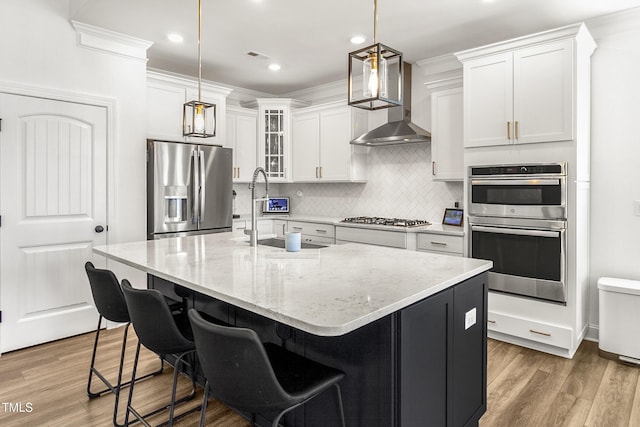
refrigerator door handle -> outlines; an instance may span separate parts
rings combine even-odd
[[[199,183],[198,164],[197,160],[198,152],[195,150],[191,152],[191,163],[192,169],[191,173],[192,183],[192,224],[198,224],[199,220]]]
[[[206,182],[205,175],[204,152],[198,148],[199,166],[199,177],[200,175],[199,182],[200,182],[199,189],[199,194],[198,217],[198,225],[201,222],[203,206],[205,206]]]

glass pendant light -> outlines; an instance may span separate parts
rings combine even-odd
[[[183,136],[188,136],[204,138],[214,137],[216,128],[216,105],[201,101],[201,14],[201,0],[198,0],[198,96],[197,100],[188,102],[183,105]]]
[[[377,0],[374,0],[374,14],[373,45],[349,53],[349,72],[348,85],[349,94],[348,103],[352,106],[369,110],[373,110],[402,105],[402,53],[396,50],[377,42]]]

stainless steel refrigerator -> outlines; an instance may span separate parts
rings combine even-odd
[[[232,231],[232,149],[214,146],[152,140],[147,140],[147,239],[189,234]]]

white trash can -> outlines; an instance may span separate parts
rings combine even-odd
[[[599,298],[599,348],[602,352],[609,353],[603,356],[616,357],[624,361],[640,364],[640,281],[606,277],[602,277],[598,280]]]

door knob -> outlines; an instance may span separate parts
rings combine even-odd
[[[104,231],[104,227],[101,225],[97,225],[95,228],[95,232],[98,233],[102,233]]]

